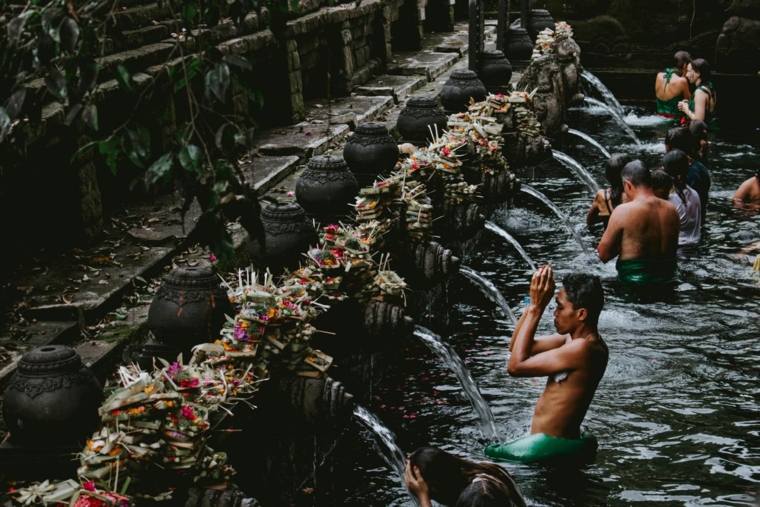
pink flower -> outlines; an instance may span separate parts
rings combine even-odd
[[[183,406],[181,410],[182,417],[189,420],[193,420],[197,417],[196,416],[192,408],[188,406]]]
[[[209,261],[211,262],[215,262],[217,259],[217,258],[212,252],[209,257]]]
[[[234,334],[234,338],[238,340],[245,340],[249,337],[248,336],[246,329],[239,327],[235,329]]]
[[[82,485],[85,490],[93,492],[96,490],[95,485],[93,481],[87,481]]]
[[[173,378],[176,374],[182,370],[182,365],[178,362],[174,362],[174,363],[170,365],[167,369],[167,374],[168,372],[169,376]]]

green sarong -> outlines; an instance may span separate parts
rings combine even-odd
[[[618,259],[616,266],[620,281],[625,284],[640,285],[659,283],[670,281],[674,277],[677,265],[675,258],[661,259],[645,259]]]
[[[485,453],[489,458],[519,462],[542,462],[562,458],[574,457],[581,458],[593,458],[598,447],[598,442],[595,436],[589,432],[583,431],[580,439],[571,439],[549,436],[543,433],[537,433],[503,444],[493,444],[486,447]]]

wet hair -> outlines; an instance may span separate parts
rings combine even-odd
[[[513,498],[510,491],[501,481],[493,480],[487,476],[479,476],[470,483],[461,494],[456,504],[456,507],[518,507],[524,505],[524,502],[516,502]]]
[[[562,283],[568,301],[572,303],[574,309],[586,308],[588,315],[588,322],[596,327],[599,316],[604,305],[604,294],[600,278],[598,276],[585,273],[570,273],[563,278]]]
[[[480,462],[476,463],[453,455],[436,447],[429,447],[418,448],[409,458],[410,465],[418,468],[423,480],[427,483],[432,499],[444,505],[455,506],[462,493],[479,474],[489,476],[502,483],[516,501],[515,505],[524,506],[525,504],[513,479],[504,469],[494,463]]]
[[[669,130],[666,135],[665,140],[665,145],[671,149],[677,149],[682,151],[689,156],[693,157],[696,150],[697,141],[691,133],[688,127],[678,127]]]
[[[711,82],[711,72],[709,64],[706,60],[700,58],[694,60],[690,62],[693,70],[700,74],[701,83],[706,85],[706,84]]]
[[[688,52],[684,51],[677,51],[674,56],[674,62],[673,64],[676,69],[684,67],[688,64],[692,62],[691,56]]]
[[[630,181],[634,187],[639,187],[643,186],[649,188],[652,186],[652,177],[650,172],[641,160],[635,160],[625,165],[621,173],[621,179]]]
[[[691,134],[693,138],[697,141],[707,140],[708,136],[708,126],[703,121],[699,120],[692,120],[688,127]]]
[[[656,170],[652,171],[652,188],[655,193],[658,191],[663,191],[667,195],[672,187],[673,181],[671,177],[668,173],[661,169]]]
[[[621,202],[623,191],[623,182],[620,174],[624,166],[631,161],[631,157],[627,154],[623,153],[613,153],[606,163],[605,174],[611,188],[610,197],[613,207],[617,207]]]

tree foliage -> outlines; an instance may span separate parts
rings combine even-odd
[[[201,47],[199,34],[221,23],[240,24],[253,10],[261,15],[263,7],[281,26],[288,9],[287,0],[180,0],[160,2],[185,28],[164,64],[165,71],[147,86],[139,86],[129,69],[122,65],[104,68],[105,41],[113,23],[114,13],[122,9],[118,0],[30,0],[25,3],[0,0],[0,146],[23,154],[28,140],[40,129],[43,107],[55,100],[65,107],[65,125],[84,124],[94,141],[80,148],[72,159],[85,150],[94,150],[114,173],[126,163],[141,169],[141,176],[131,183],[151,189],[179,190],[184,198],[183,214],[196,198],[204,212],[195,230],[197,241],[208,245],[220,258],[231,254],[231,242],[225,227],[226,219],[239,219],[251,235],[263,241],[257,198],[245,182],[238,160],[251,147],[255,126],[249,118],[233,115],[230,103],[232,86],[242,87],[248,95],[261,100],[260,94],[252,86],[252,63],[242,55],[224,54],[215,46]],[[175,138],[156,149],[152,144],[145,116],[136,113],[156,91],[162,80],[169,85],[169,90],[186,103],[186,115],[177,121]],[[132,112],[121,125],[102,131],[99,116],[109,113],[98,108],[97,91],[108,79],[115,79],[129,102]],[[189,52],[187,42],[194,32],[197,45]]]

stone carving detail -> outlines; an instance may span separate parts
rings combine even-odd
[[[318,182],[319,183],[324,184],[331,181],[337,181],[349,179],[356,179],[351,172],[337,172],[315,171],[311,171],[302,173],[301,178]]]
[[[75,372],[54,377],[46,377],[41,379],[25,377],[14,375],[9,384],[8,388],[21,392],[33,399],[43,393],[54,391],[58,389],[64,388],[68,389],[76,385],[86,385],[97,381],[93,373],[89,370],[82,370],[84,371]]]
[[[580,58],[580,48],[571,37],[561,37],[553,42],[550,52],[532,61],[517,86],[521,90],[536,90],[533,100],[536,114],[547,136],[552,137],[558,135],[564,127],[567,108],[572,104],[582,100],[583,96],[580,92],[580,76],[582,69]]]
[[[396,304],[388,302],[374,300],[370,300],[366,306],[364,312],[364,326],[370,338],[377,340],[398,339],[403,339],[411,334],[414,321],[410,317],[406,316],[406,312],[404,308]]]

